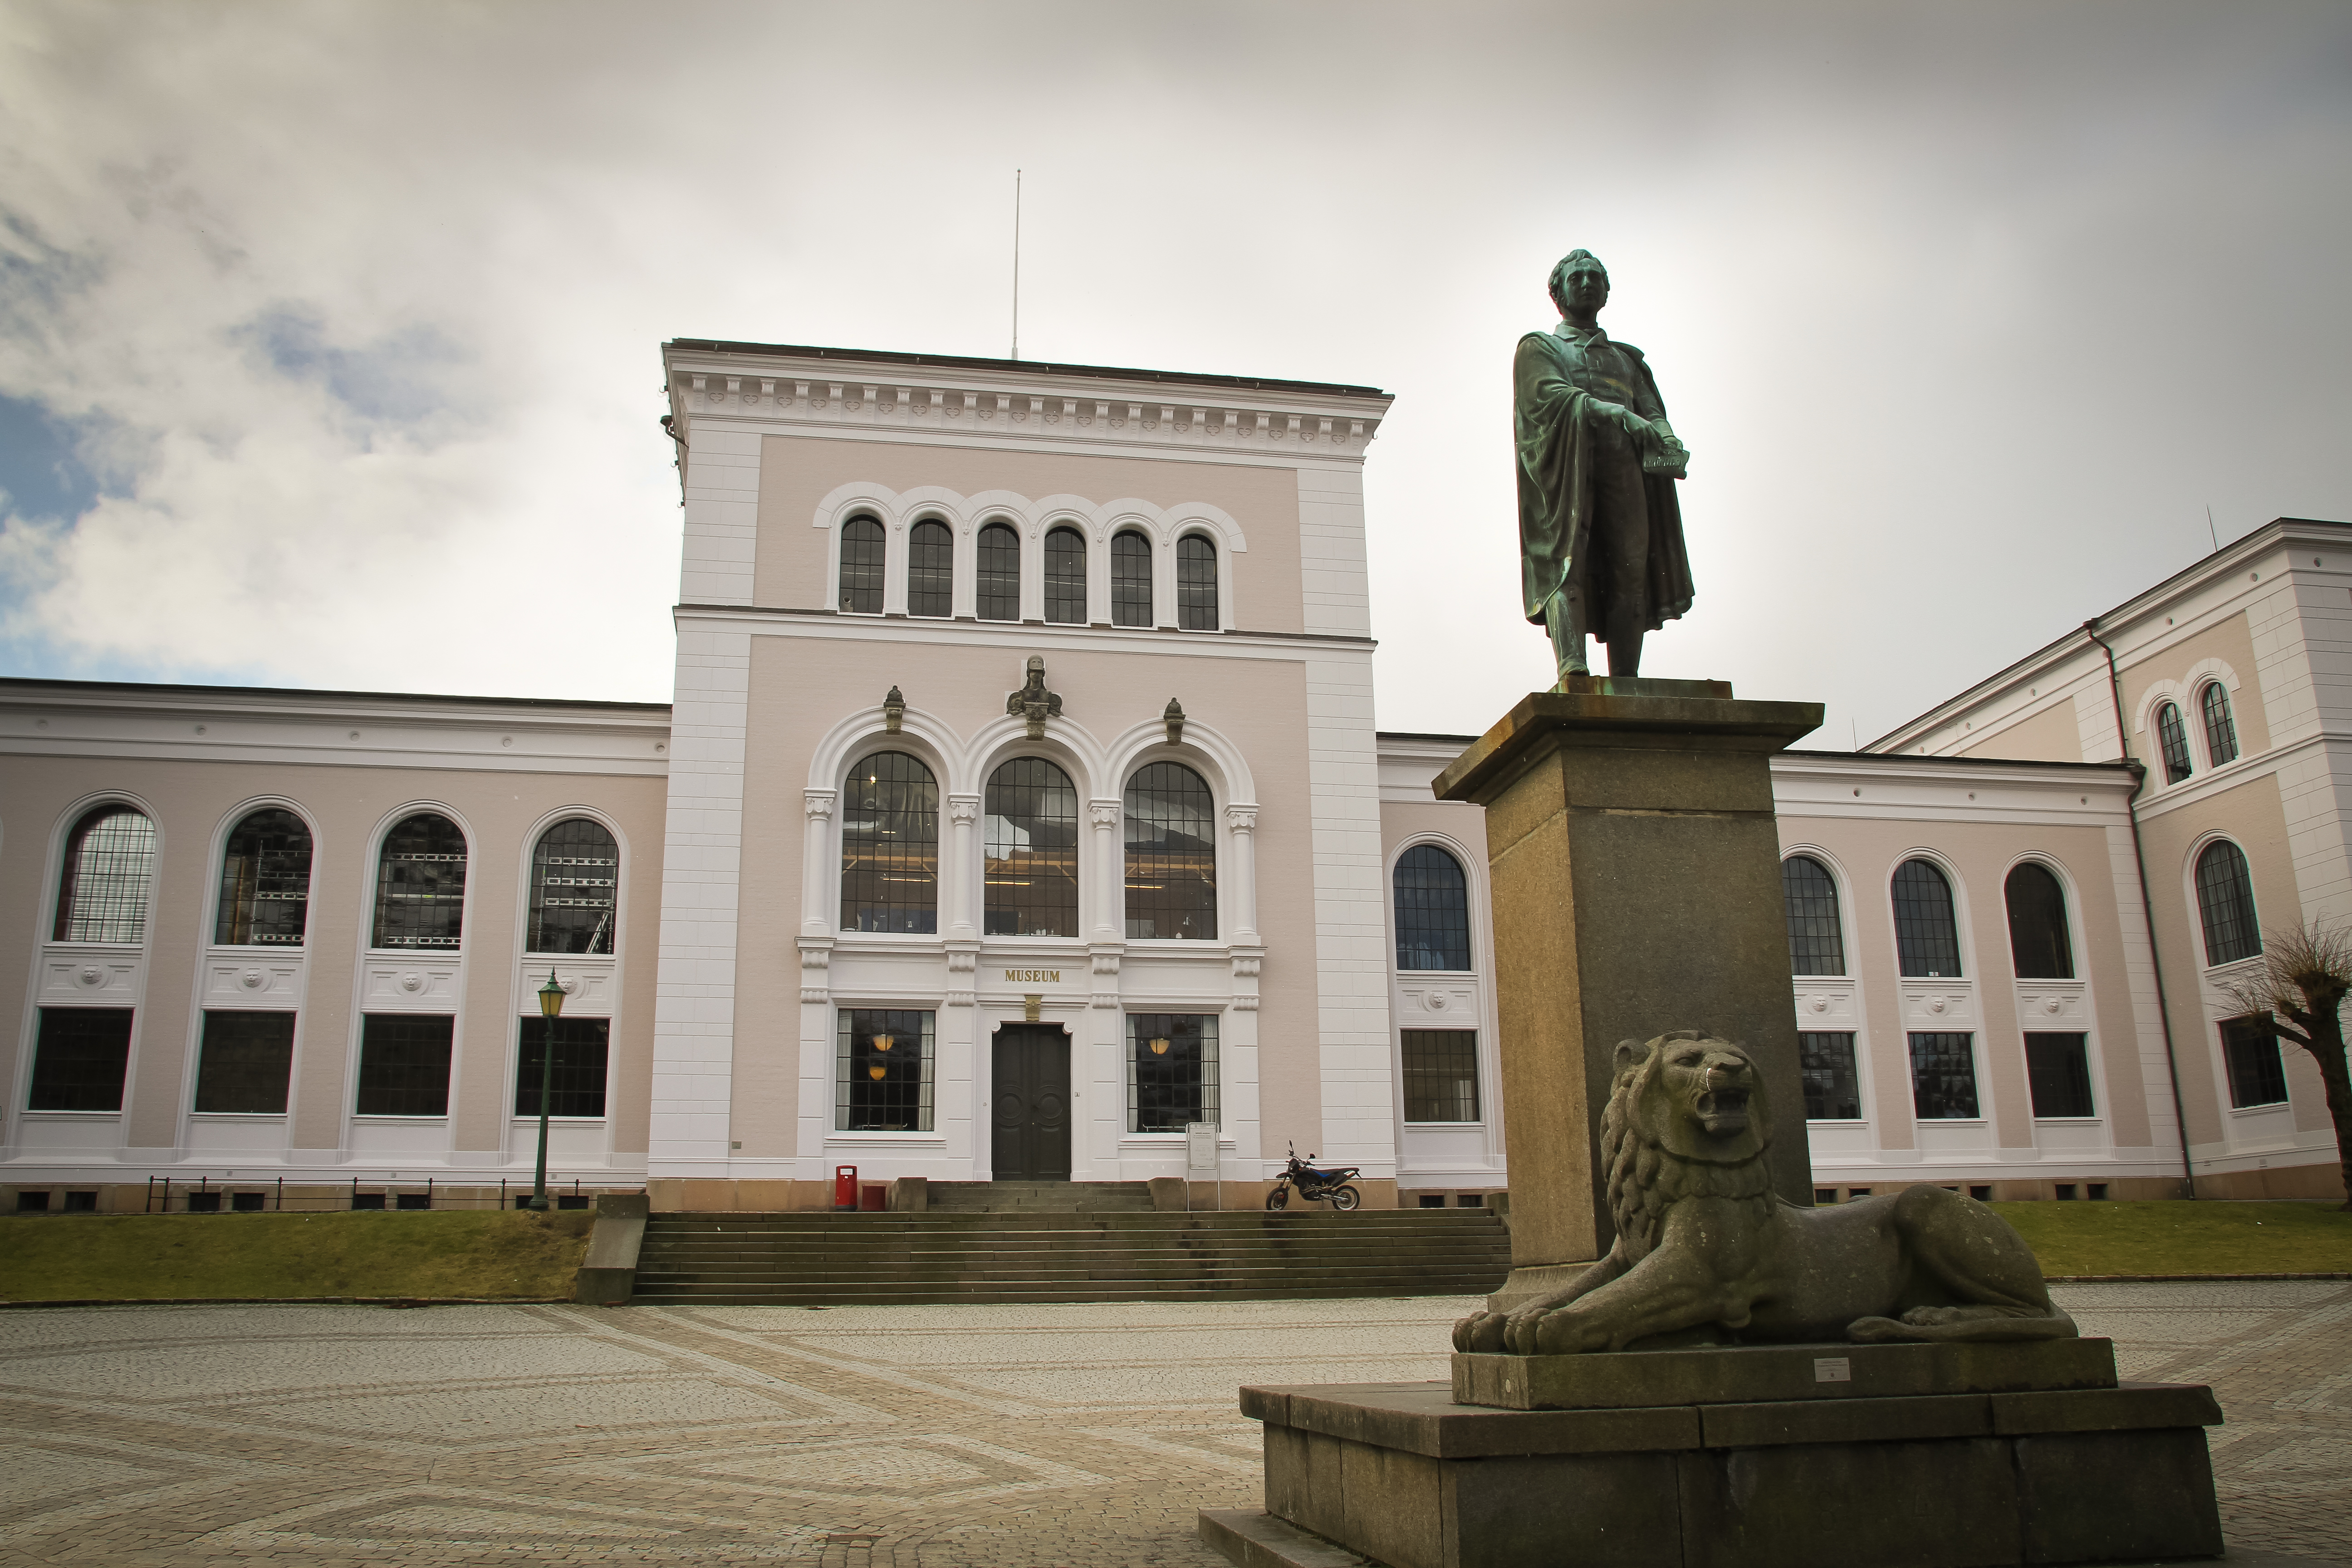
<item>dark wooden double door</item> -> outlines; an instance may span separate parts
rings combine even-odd
[[[994,1180],[1067,1181],[1070,1174],[1069,1038],[1058,1026],[1007,1025],[997,1029],[992,1044],[993,1130],[992,1173]]]

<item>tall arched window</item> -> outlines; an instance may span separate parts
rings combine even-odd
[[[1143,534],[1129,530],[1113,537],[1111,554],[1113,626],[1127,627],[1148,627],[1153,625],[1152,553],[1150,542]]]
[[[79,820],[68,837],[52,941],[134,944],[142,942],[156,849],[156,831],[151,819],[133,808],[116,802],[92,808]]]
[[[1906,977],[1958,977],[1962,973],[1953,900],[1949,884],[1938,868],[1925,859],[1913,858],[1898,868],[1892,881],[1892,892],[1898,945],[1899,973]]]
[[[1125,933],[1130,938],[1213,940],[1217,934],[1214,807],[1209,789],[1198,774],[1180,763],[1164,762],[1147,764],[1130,778],[1125,793]]]
[[[851,519],[842,526],[838,608],[846,613],[880,614],[883,610],[885,565],[887,551],[886,536],[880,521],[864,515]]]
[[[2209,966],[2221,965],[2252,957],[2263,951],[2247,860],[2236,844],[2221,839],[2209,846],[2198,858],[2195,871],[2195,886]]]
[[[1082,533],[1075,528],[1056,527],[1047,533],[1044,563],[1044,617],[1048,624],[1084,625],[1088,620],[1087,542]]]
[[[225,945],[301,945],[304,940],[312,853],[311,835],[300,817],[284,808],[268,808],[249,814],[232,829],[225,845],[214,942]]]
[[[991,522],[978,534],[975,613],[979,620],[1009,622],[1020,620],[1020,541],[1015,529],[1003,522]]]
[[[468,854],[463,833],[445,816],[422,812],[400,822],[385,837],[380,858],[373,946],[381,949],[457,950],[460,946]]]
[[[1826,868],[1817,859],[1802,855],[1789,857],[1781,865],[1791,975],[1841,976],[1845,974],[1841,919],[1835,883]]]
[[[2074,977],[2064,893],[2057,878],[2044,866],[2026,861],[2014,868],[2006,879],[2004,889],[2015,976],[2021,979],[2071,979]]]
[[[929,934],[938,930],[938,790],[933,773],[919,759],[899,752],[870,753],[851,770],[843,795],[840,927],[843,931]]]
[[[2157,724],[2167,784],[2174,784],[2189,777],[2192,770],[2184,725],[2178,705],[2167,701],[2157,711]]]
[[[1203,534],[1191,533],[1179,540],[1177,549],[1179,627],[1187,630],[1218,630],[1220,626],[1216,548]]]
[[[947,617],[953,614],[953,535],[944,523],[929,520],[916,523],[909,533],[908,597],[908,613],[913,616]]]
[[[1079,832],[1076,794],[1066,772],[1042,758],[1017,758],[1002,764],[989,778],[984,794],[985,841],[983,931],[988,935],[1073,937],[1078,934],[1077,846]]]
[[[614,951],[618,858],[617,844],[606,827],[589,818],[573,818],[556,824],[541,836],[533,854],[526,951],[532,953],[608,954]]]
[[[1393,876],[1393,900],[1397,948],[1397,965],[1400,970],[1467,971],[1471,966],[1466,877],[1457,859],[1439,846],[1425,844],[1411,847],[1398,860]]]
[[[2208,682],[2201,691],[2200,703],[2210,765],[2219,766],[2236,759],[2239,748],[2227,692],[2221,681]]]

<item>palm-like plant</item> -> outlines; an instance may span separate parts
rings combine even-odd
[[[2267,935],[2259,967],[2223,992],[2246,1022],[2305,1049],[2317,1064],[2337,1144],[2339,1161],[2347,1194],[2352,1195],[2352,1073],[2347,1073],[2347,1048],[2339,1008],[2352,987],[2352,929],[2324,921],[2297,921],[2292,928]],[[2352,1198],[2341,1207],[2352,1212]]]

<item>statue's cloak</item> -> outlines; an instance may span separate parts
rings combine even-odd
[[[1608,574],[1590,572],[1587,545],[1595,501],[1586,405],[1593,397],[1575,382],[1577,346],[1550,332],[1530,332],[1519,341],[1515,363],[1515,431],[1525,611],[1528,620],[1541,624],[1548,601],[1565,591],[1582,606],[1578,625],[1597,635],[1610,625]],[[1694,590],[1674,479],[1646,472],[1643,479],[1650,528],[1645,626],[1653,631],[1685,613],[1693,603]],[[1629,406],[1646,418],[1664,418],[1664,405],[1640,350],[1616,342],[1639,375]]]

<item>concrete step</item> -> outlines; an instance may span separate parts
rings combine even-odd
[[[1009,1181],[984,1183],[929,1183],[927,1199],[932,1212],[978,1213],[1152,1212],[1148,1183],[1090,1183]]]

